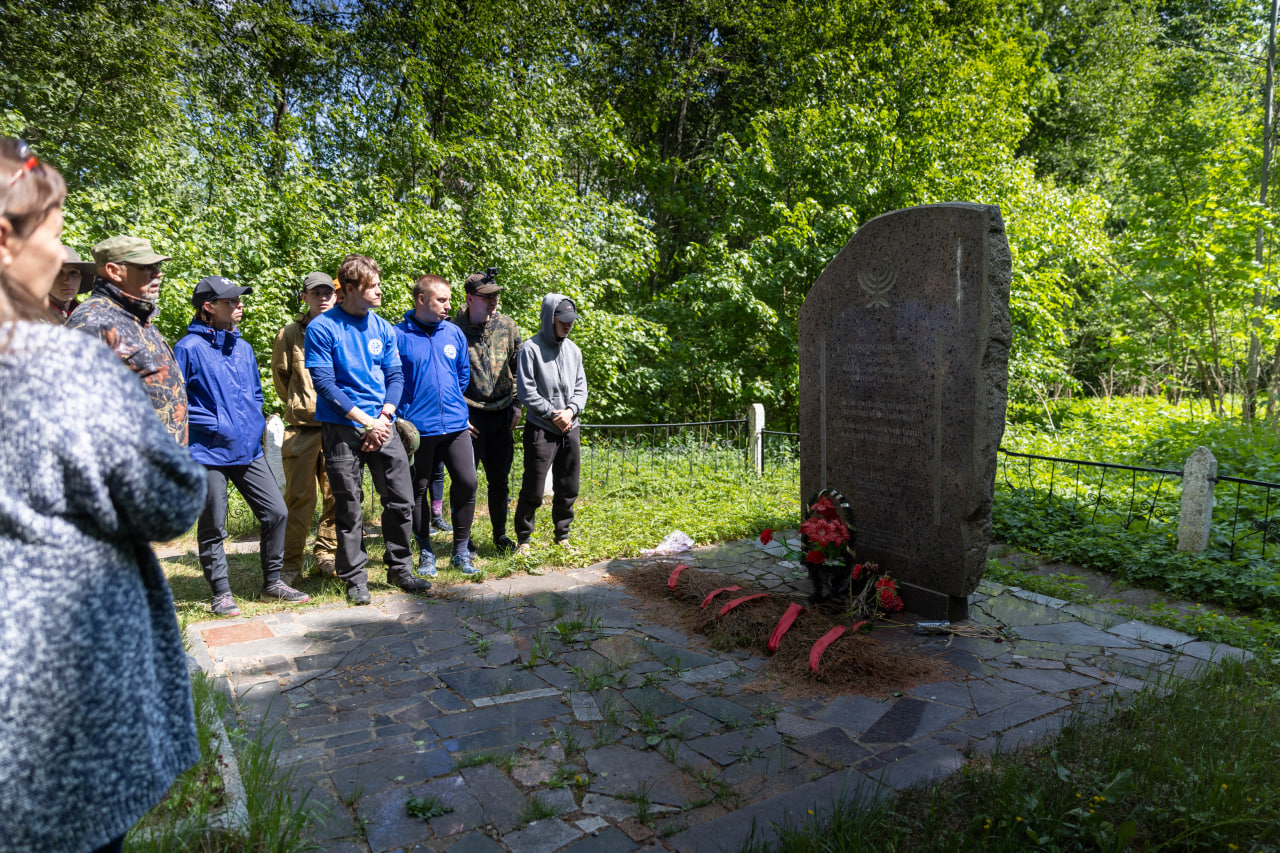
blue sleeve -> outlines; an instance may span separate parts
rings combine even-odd
[[[385,339],[382,364],[386,386],[384,404],[390,404],[398,410],[405,383],[396,335],[388,323]]]
[[[316,393],[338,412],[344,415],[354,407],[352,401],[342,392],[337,383],[333,364],[319,364],[308,367]]]
[[[262,388],[261,376],[258,363],[256,359],[256,354],[251,346],[245,343],[248,348],[252,370],[252,379],[255,380],[252,384],[254,398],[257,403],[260,411],[265,407],[265,401]]]
[[[459,329],[458,340],[458,348],[461,356],[457,359],[457,372],[460,392],[464,395],[469,384],[470,375],[469,354],[469,348],[465,335]]]
[[[307,326],[304,341],[305,365],[310,373],[317,394],[337,412],[344,415],[353,408],[353,404],[337,385],[332,353],[332,341],[318,318]]]

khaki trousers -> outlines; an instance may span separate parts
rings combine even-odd
[[[337,546],[335,520],[335,501],[328,481],[321,445],[321,428],[317,426],[286,426],[281,453],[286,482],[284,496],[288,514],[284,547],[284,564],[287,571],[301,571],[307,538],[315,507],[317,481],[322,495],[322,512],[313,551],[316,560],[335,559]]]

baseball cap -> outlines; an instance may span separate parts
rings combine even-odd
[[[305,291],[320,286],[325,286],[336,289],[333,278],[324,272],[314,271],[309,273],[304,277],[302,289]]]
[[[575,322],[578,316],[576,312],[574,302],[570,299],[566,298],[559,303],[554,312],[554,319],[562,322],[569,323]]]
[[[486,296],[503,292],[505,288],[497,284],[496,280],[483,273],[476,272],[468,276],[464,283],[464,290],[466,294],[470,294]]]
[[[64,256],[63,266],[68,266],[79,271],[81,275],[81,282],[78,293],[85,293],[92,290],[96,274],[96,265],[88,262],[82,262],[77,252],[72,247],[63,244]]]
[[[219,276],[209,276],[199,281],[193,292],[192,300],[194,307],[201,308],[205,302],[236,297],[252,293],[253,287],[239,286],[227,278]]]
[[[155,252],[149,240],[128,235],[118,235],[96,244],[91,250],[96,265],[101,266],[110,263],[155,264],[170,260],[170,256],[165,256]]]

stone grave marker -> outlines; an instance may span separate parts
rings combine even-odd
[[[858,557],[879,562],[897,579],[908,611],[929,618],[958,619],[967,615],[967,598],[982,576],[991,530],[990,515],[998,449],[1004,428],[1010,325],[1008,309],[1011,260],[999,207],[960,202],[914,207],[885,214],[868,221],[829,264],[809,292],[799,315],[801,482],[804,499],[823,488],[836,488],[849,498],[856,524]]]

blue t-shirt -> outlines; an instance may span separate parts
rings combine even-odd
[[[316,421],[355,426],[344,413],[354,407],[375,419],[385,403],[398,404],[403,383],[401,366],[393,326],[372,311],[359,317],[348,314],[339,304],[307,324],[305,336],[305,366],[310,370],[317,393]]]

